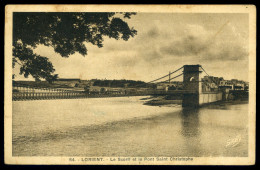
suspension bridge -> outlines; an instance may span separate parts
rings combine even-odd
[[[199,106],[203,104],[219,101],[223,99],[223,91],[206,91],[201,88],[207,84],[201,81],[201,77],[202,79],[201,73],[203,72],[209,76],[205,70],[201,65],[185,65],[161,77],[155,79],[146,83],[151,84],[156,84],[169,83],[178,77],[183,76],[183,90],[168,90],[148,89],[140,91],[130,92],[126,89],[122,92],[108,92],[105,94],[95,93],[97,94],[92,94],[82,91],[68,90],[53,88],[41,88],[37,87],[13,84],[13,89],[17,90],[13,92],[13,100],[36,100],[59,99],[86,98],[103,97],[112,97],[135,96],[158,95],[166,95],[171,96],[178,95],[182,95],[182,106]],[[138,86],[135,87],[138,88]]]
[[[183,95],[182,100],[182,106],[198,106],[209,103],[220,101],[225,99],[225,95],[223,91],[207,91],[202,88],[204,84],[204,86],[208,86],[208,84],[202,81],[202,77],[201,73],[204,72],[208,77],[209,75],[201,65],[184,65],[183,67],[179,68],[174,71],[169,73],[169,74],[156,79],[149,82],[147,83],[153,83],[163,79],[167,77],[169,77],[169,79],[165,81],[161,81],[158,83],[163,83],[167,82],[169,83],[174,79],[179,78],[177,77],[183,76],[183,90],[171,90],[157,91],[153,91],[151,95],[174,95],[181,94]],[[180,72],[182,69],[182,73],[179,74],[171,78],[171,75]],[[212,82],[216,84],[218,83],[214,82]]]

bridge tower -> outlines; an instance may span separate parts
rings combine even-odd
[[[183,76],[183,89],[188,92],[185,92],[183,95],[183,99],[182,106],[185,107],[198,107],[199,105],[199,97],[202,92],[202,85],[200,73],[202,72],[201,67],[201,65],[184,65]]]

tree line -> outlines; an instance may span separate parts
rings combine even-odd
[[[152,87],[156,85],[150,84],[149,84],[143,81],[127,80],[96,80],[93,84],[93,86],[108,87],[128,87],[132,88],[141,87],[145,88],[146,87]]]

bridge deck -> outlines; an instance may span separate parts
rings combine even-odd
[[[167,90],[169,91],[161,90],[152,90],[154,91],[149,91],[146,93],[153,95],[166,95],[181,94],[196,94],[199,93],[195,91],[181,90]]]

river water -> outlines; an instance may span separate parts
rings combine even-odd
[[[145,97],[118,97],[114,98],[99,98],[77,99],[46,100],[24,101],[13,101],[13,156],[99,156],[138,156],[142,157],[151,156],[191,156],[195,157],[210,156],[231,156],[246,157],[248,153],[248,134],[247,130],[248,120],[248,103],[242,103],[238,104],[230,103],[214,104],[208,105],[198,109],[184,109],[179,105],[175,104],[160,106],[154,106],[142,105],[146,100],[139,100]]]

